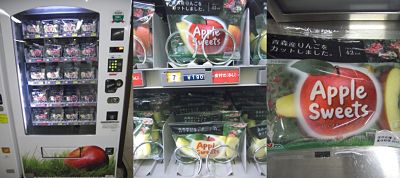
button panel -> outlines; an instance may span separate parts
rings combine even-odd
[[[122,72],[122,69],[123,59],[108,59],[108,72]]]

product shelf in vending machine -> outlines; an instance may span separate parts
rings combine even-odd
[[[155,7],[149,0],[133,3],[133,55],[134,67],[132,77],[133,99],[130,103],[133,110],[133,177],[185,177],[189,176],[202,177],[229,177],[233,178],[246,177],[266,177],[265,157],[267,140],[256,129],[265,130],[262,121],[266,118],[259,113],[265,113],[266,102],[265,95],[265,72],[266,46],[261,39],[266,38],[266,9],[266,2],[259,0],[255,8],[262,8],[254,12],[244,7],[246,1],[191,2],[157,1]],[[198,7],[192,9],[215,7],[206,13],[192,12],[177,12],[176,9],[190,9],[191,4]],[[218,51],[198,43],[209,44],[206,39],[211,37],[222,42],[214,48]],[[204,36],[196,36],[196,31],[204,24]],[[260,101],[255,103],[249,102],[245,97]],[[210,145],[203,149],[193,144]],[[259,24],[256,29],[255,22],[255,15]],[[258,56],[257,47],[262,55]],[[165,10],[167,15],[159,13]],[[235,101],[237,104],[226,104]],[[214,130],[213,132],[199,130]],[[218,13],[223,11],[222,15]]]
[[[129,20],[131,12],[130,2],[122,0],[113,2],[105,1],[42,1],[38,2],[26,1],[2,1],[0,7],[2,11],[0,21],[2,35],[0,48],[4,49],[5,53],[0,56],[4,61],[3,69],[8,78],[7,90],[14,91],[10,93],[12,109],[16,131],[24,177],[116,177],[117,167],[119,163],[120,141],[120,134],[123,123],[126,75],[128,66],[127,61],[128,51],[123,49],[128,49],[130,27]],[[93,155],[93,159],[88,161],[88,155]],[[122,49],[113,52],[114,48]]]

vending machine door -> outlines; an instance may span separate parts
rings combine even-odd
[[[46,1],[34,2],[28,1],[1,1],[0,17],[1,31],[4,37],[1,41],[5,52],[5,64],[2,69],[8,77],[7,87],[11,91],[12,105],[18,142],[20,146],[20,152],[25,177],[115,177],[124,101],[127,66],[127,55],[130,29],[129,18],[131,2],[125,0],[109,1],[105,0],[97,1]],[[119,98],[118,102],[110,102],[109,98]],[[116,48],[121,49],[117,51],[110,50]]]

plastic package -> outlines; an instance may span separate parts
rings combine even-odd
[[[81,44],[81,50],[82,56],[87,57],[95,57],[97,54],[97,49],[96,44],[92,43],[83,43],[85,44]]]
[[[45,57],[61,57],[62,49],[61,45],[47,44],[49,45],[45,45]]]
[[[134,156],[134,160],[145,159],[152,159],[160,157],[160,151],[161,151],[158,145],[150,143],[145,143],[148,142],[161,142],[160,131],[156,129],[153,127],[155,123],[154,123],[152,118],[144,118],[134,117],[134,133],[133,131],[134,138],[133,136],[134,142],[134,147],[133,147],[135,152]]]
[[[39,58],[43,57],[43,48],[44,50],[43,46],[36,44],[31,44],[33,45],[28,45],[26,49],[26,54],[27,58]]]
[[[78,92],[77,88],[73,87],[70,86],[70,87],[64,89],[64,101],[67,102],[78,102],[79,100]]]
[[[63,100],[64,92],[62,87],[52,87],[51,89],[50,87],[49,94],[49,102],[54,102],[58,103],[63,102]]]
[[[31,92],[32,102],[35,103],[41,103],[46,102],[48,101],[47,94],[47,90],[49,89],[42,87],[40,88],[33,88]]]
[[[220,145],[227,145],[231,149],[219,149],[214,150],[211,154],[213,158],[226,159],[237,156],[237,150],[239,145],[240,139],[246,125],[245,123],[216,122],[207,122],[203,123],[169,123],[168,125],[170,126],[173,133],[173,137],[178,148],[183,147],[189,147],[195,149],[202,158],[206,158],[210,150]],[[195,154],[187,148],[183,148],[181,153],[183,153],[182,157],[187,157],[196,158]]]
[[[69,34],[78,33],[80,29],[79,28],[79,24],[83,24],[82,23],[79,19],[62,19],[60,22],[61,28],[61,32],[64,34]]]
[[[265,7],[265,11],[261,11],[260,13],[255,15],[255,19],[250,21],[251,23],[251,27],[250,42],[251,46],[250,47],[252,55],[251,54],[252,64],[260,64],[260,60],[266,60],[267,58],[267,15],[266,8],[267,10],[266,4],[267,6],[266,2],[264,5]]]
[[[261,124],[249,128],[249,132],[250,142],[249,152],[250,156],[254,158],[254,157],[258,160],[262,160],[262,161],[266,160],[267,152],[267,136],[268,128],[266,124]]]
[[[64,57],[79,57],[81,52],[80,53],[80,49],[79,44],[68,44],[64,46]]]
[[[51,36],[58,35],[60,32],[60,24],[59,20],[55,20],[57,19],[53,20],[44,20],[42,21],[43,25],[43,29],[45,37],[46,35]]]
[[[45,121],[49,119],[49,109],[41,108],[33,108],[32,111],[32,119],[35,121]]]
[[[92,87],[84,86],[86,87],[80,87],[79,91],[80,95],[80,101],[83,102],[95,102],[96,100],[96,90]]]
[[[93,19],[83,19],[81,30],[82,35],[88,36],[89,34],[91,37],[92,33],[96,33],[97,31],[97,20]]]
[[[93,67],[93,63],[87,62],[82,62],[80,66],[80,78],[83,79],[95,79],[96,77],[96,69],[94,65]]]
[[[32,64],[29,69],[30,77],[31,80],[45,80],[46,78],[46,68],[45,64]]]
[[[243,30],[241,26],[241,21],[245,10],[246,0],[240,1],[234,1],[228,0],[226,1],[219,1],[218,3],[194,1],[190,3],[182,3],[171,1],[165,1],[169,25],[170,33],[169,39],[167,39],[166,50],[170,62],[179,67],[188,65],[190,63],[201,65],[208,62],[214,65],[227,65],[234,61],[238,64],[244,63],[240,59],[241,34]]]
[[[63,75],[65,79],[78,79],[79,77],[79,67],[77,63],[64,63],[64,71],[63,69],[64,74],[65,75]]]
[[[47,79],[52,80],[62,79],[62,77],[61,64],[57,63],[49,63],[48,65],[47,63],[46,70],[46,75]]]
[[[42,33],[42,27],[43,27],[40,21],[29,21],[25,23],[23,23],[23,30],[24,36],[27,36],[34,35],[32,36],[39,35],[39,37]]]
[[[79,113],[77,108],[67,108],[64,110],[65,114],[65,119],[68,120],[78,120],[79,117],[78,116],[79,114],[77,113]]]
[[[88,108],[82,107],[84,108],[79,108],[79,119],[82,120],[95,120],[95,109],[93,108]]]
[[[141,63],[148,62],[147,58],[148,59],[152,59],[153,50],[152,44],[153,40],[152,27],[152,19],[155,9],[154,4],[151,4],[139,2],[133,2],[133,23],[134,45],[134,50],[133,57],[134,63]]]
[[[64,109],[62,108],[52,108],[50,112],[50,118],[48,118],[52,121],[59,121],[64,120]]]
[[[294,150],[312,148],[341,147],[376,146],[391,146],[398,147],[400,124],[400,108],[399,104],[400,88],[400,69],[397,46],[397,40],[387,39],[370,39],[375,36],[370,34],[367,25],[362,31],[368,34],[356,34],[354,29],[347,29],[343,26],[334,26],[324,29],[311,26],[306,27],[292,26],[273,26],[268,28],[274,29],[272,34],[268,34],[267,94],[270,116],[267,120],[268,132],[268,137],[271,141],[268,149],[272,151],[281,150]]]

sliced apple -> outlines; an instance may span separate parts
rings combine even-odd
[[[263,52],[267,52],[267,32],[266,30],[262,32],[261,35],[262,36],[260,40],[260,47]]]
[[[136,152],[134,156],[134,159],[146,159],[149,155],[150,157],[151,151],[151,145],[148,143],[143,144],[145,145],[141,145],[143,142],[146,142],[150,140],[150,134],[146,133],[148,134],[138,134],[134,139],[134,146],[135,150],[137,148]],[[138,147],[140,145],[142,146]]]
[[[400,131],[400,110],[399,106],[400,100],[399,102],[400,96],[400,69],[398,68],[394,68],[388,72],[386,78],[384,75],[383,80],[384,80],[383,84],[384,104],[384,108],[382,111],[382,116],[379,123],[383,129],[387,129],[393,131]]]
[[[288,117],[292,118],[296,117],[296,110],[295,103],[294,94],[290,94],[279,98],[276,102],[276,113],[281,116],[286,117]]]
[[[236,150],[239,143],[239,139],[235,136],[228,136],[226,140],[226,145],[227,145],[232,149],[226,149],[226,154],[227,158],[235,157],[237,153],[235,150]]]
[[[187,22],[183,21],[176,23],[176,26],[177,28],[180,32],[181,39],[182,39],[185,45],[193,55],[194,51],[194,50],[191,46],[193,45],[189,44],[188,38],[188,34],[185,32],[187,32],[189,28],[189,24]]]

